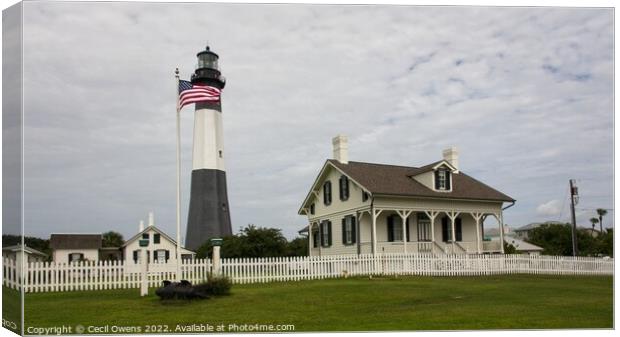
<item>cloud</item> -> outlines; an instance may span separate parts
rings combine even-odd
[[[538,215],[550,217],[551,216],[558,216],[562,210],[562,203],[558,200],[552,200],[545,203],[539,205],[536,209],[536,211]]]
[[[562,200],[570,178],[588,178],[579,184],[584,206],[611,208],[613,197],[613,71],[613,10],[590,8],[549,8],[269,5],[194,3],[127,3],[25,2],[24,7],[25,190],[26,232],[45,237],[51,232],[119,230],[127,236],[134,234],[139,220],[154,209],[158,223],[166,232],[175,232],[175,142],[173,69],[178,66],[184,79],[192,73],[196,54],[208,42],[221,57],[220,64],[228,83],[223,95],[224,133],[229,196],[234,230],[249,223],[280,228],[291,238],[307,221],[296,213],[321,165],[331,156],[331,137],[342,132],[350,137],[350,160],[417,166],[439,160],[443,147],[458,145],[462,170],[518,200],[505,214],[506,222],[517,225],[532,222],[531,210],[550,200]],[[186,221],[190,178],[193,112],[188,107],[182,113],[182,224]]]

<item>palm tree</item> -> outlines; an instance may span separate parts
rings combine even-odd
[[[599,222],[601,235],[603,232],[602,224],[603,216],[605,216],[607,214],[607,210],[605,209],[600,208],[596,210],[596,211],[599,217]]]
[[[592,224],[592,235],[591,233],[592,237],[595,229],[595,226],[598,222],[599,224],[599,219],[598,219],[594,217],[590,219],[590,221]]]

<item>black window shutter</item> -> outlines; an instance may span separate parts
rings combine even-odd
[[[317,244],[319,237],[319,232],[317,231],[313,231],[313,248],[317,248],[318,245]]]
[[[352,232],[352,243],[356,243],[356,235],[357,231],[356,228],[357,224],[356,222],[356,218],[355,216],[351,216],[351,222],[352,228],[351,226]]]
[[[462,222],[461,218],[457,218],[455,222],[455,231],[456,241],[462,241]]]
[[[410,240],[410,233],[409,218],[407,218],[406,221],[406,241],[409,242]]]
[[[328,181],[326,186],[327,192],[327,199],[328,205],[331,204],[332,200],[332,188],[331,183],[332,182]]]
[[[440,188],[439,177],[439,171],[435,171],[434,176],[435,174],[435,189],[439,189]]]
[[[449,240],[449,228],[448,219],[447,217],[443,217],[442,220],[442,241],[444,242],[448,242]]]
[[[387,217],[387,220],[388,242],[393,242],[394,240],[393,226],[394,226],[393,222],[393,218],[391,215]]]
[[[167,249],[165,252],[165,260],[168,261],[170,257],[170,253]]]
[[[324,230],[323,223],[325,222],[321,222],[319,225],[319,243],[322,248],[324,245],[324,236],[325,234],[323,228]]]
[[[138,251],[133,251],[133,259],[136,264],[138,260]]]
[[[342,218],[342,242],[343,244],[347,244],[346,239],[346,217],[344,218]]]
[[[157,251],[153,251],[153,261],[157,261]]]
[[[328,182],[325,182],[323,188],[323,196],[324,204],[327,205],[329,204],[328,199]]]
[[[344,198],[344,191],[343,182],[344,176],[341,176],[339,180],[339,196],[340,200],[343,200]]]
[[[349,197],[349,182],[348,177],[344,176],[343,175],[344,181],[344,190],[343,194],[344,200],[347,200]]]
[[[332,246],[332,225],[331,221],[328,221],[328,246]]]
[[[451,173],[448,171],[446,171],[446,189],[449,190],[451,189]]]

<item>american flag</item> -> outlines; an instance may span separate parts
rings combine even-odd
[[[213,102],[218,102],[220,99],[221,90],[217,88],[212,86],[200,85],[195,85],[188,81],[180,80],[179,83],[179,109],[186,105],[198,102],[210,101]]]

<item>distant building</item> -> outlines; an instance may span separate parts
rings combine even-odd
[[[26,246],[22,247],[23,246],[19,244],[2,248],[2,254],[3,258],[7,258],[16,261],[21,259],[20,255],[23,253],[24,255],[24,261],[31,262],[42,262],[47,261],[48,255],[42,252],[32,248]]]
[[[145,228],[142,220],[140,223],[139,232],[127,241],[120,247],[103,247],[103,234],[52,234],[50,238],[50,245],[53,261],[57,263],[68,263],[76,261],[97,261],[101,260],[118,261],[127,261],[127,264],[136,264],[139,260],[140,253],[139,239],[149,239],[149,244],[147,249],[148,262],[165,263],[172,262],[176,262],[176,241],[159,229],[155,227],[152,211],[149,215],[149,225]],[[194,259],[195,253],[182,247],[181,252],[182,259]]]
[[[149,244],[147,248],[147,261],[157,263],[176,263],[176,241],[174,240],[152,224],[144,228],[139,228],[142,230],[124,243],[120,249],[128,265],[137,264],[140,260],[140,251],[139,240],[144,239],[149,240]],[[196,256],[194,252],[181,247],[181,259],[192,259]]]
[[[499,236],[499,228],[493,228],[495,227],[491,228],[485,229],[484,233],[485,237],[492,237]],[[505,225],[503,226],[504,230],[504,235],[513,235],[513,229],[507,225]]]
[[[513,246],[519,254],[536,255],[540,255],[544,249],[541,247],[535,245],[513,237],[504,237],[504,242]],[[498,241],[500,237],[494,237],[490,240],[494,241]]]
[[[531,223],[513,230],[515,237],[522,240],[528,240],[530,235],[531,231],[538,227],[550,225],[570,225],[565,222],[553,221],[548,221],[544,222],[537,222]],[[599,230],[581,226],[578,226],[578,230],[585,232],[593,236],[593,237],[597,237],[601,234]]]
[[[51,234],[50,241],[50,247],[52,250],[52,258],[55,263],[68,263],[76,261],[98,261],[99,259],[100,250],[102,247],[102,234]]]
[[[563,225],[567,223],[555,221],[548,221],[546,222],[535,222],[518,228],[514,230],[515,236],[519,239],[525,240],[529,239],[529,235],[532,230],[541,226],[546,225],[558,225],[556,224]]]

